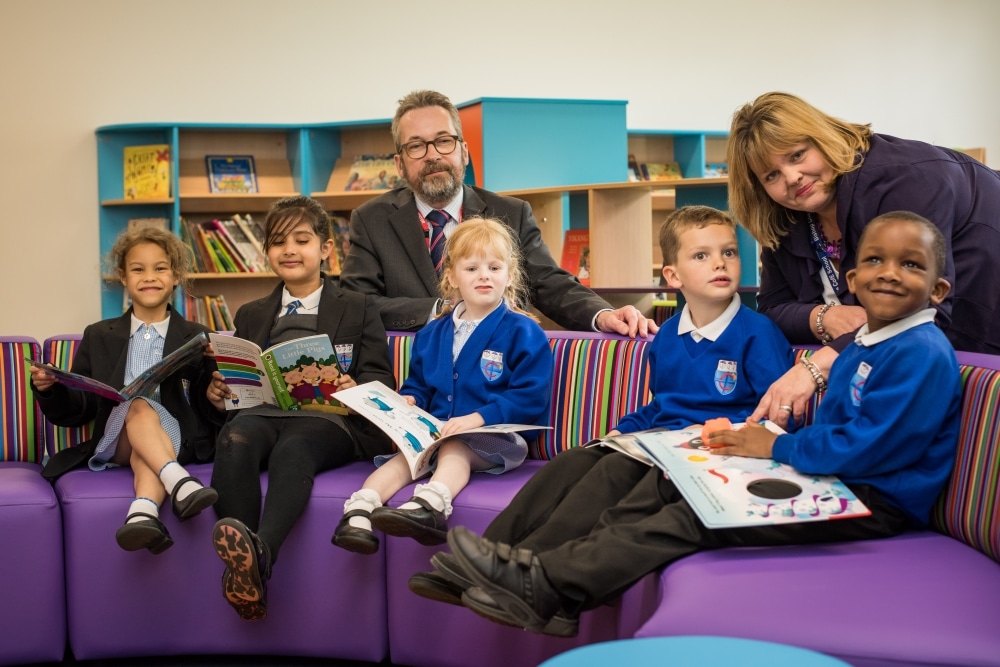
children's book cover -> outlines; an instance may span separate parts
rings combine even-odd
[[[334,346],[326,333],[281,343],[264,350],[251,341],[231,336],[209,333],[219,371],[223,375],[232,395],[226,402],[226,410],[233,410],[264,404],[274,405],[284,410],[318,410],[346,414],[348,410],[333,396],[337,391],[336,380],[344,369],[349,368],[354,352],[352,344]]]
[[[33,359],[25,359],[26,364],[42,368],[48,373],[56,377],[60,383],[69,388],[90,392],[117,402],[121,402],[136,397],[151,397],[158,386],[168,377],[193,361],[201,357],[209,343],[208,335],[202,333],[195,336],[186,343],[151,366],[125,387],[120,390],[89,377],[66,371]]]
[[[394,188],[402,183],[396,169],[393,155],[363,155],[355,158],[350,166],[348,180],[345,187],[346,191],[385,190]]]
[[[678,162],[664,163],[656,163],[650,162],[641,164],[641,168],[643,175],[643,180],[653,181],[681,179],[683,177]]]
[[[379,382],[369,382],[338,392],[338,398],[342,403],[373,423],[390,437],[407,460],[413,479],[418,479],[429,473],[434,457],[434,452],[446,438],[441,438],[442,421],[418,407],[409,404],[404,397]],[[533,425],[515,424],[498,424],[468,430],[462,433],[509,432],[550,429]]]
[[[699,427],[673,431],[655,430],[632,433],[630,440],[667,474],[705,525],[710,528],[721,528],[841,519],[871,515],[870,511],[843,482],[833,475],[804,475],[791,466],[769,459],[716,455],[702,441]],[[761,425],[776,433],[785,433],[781,428],[769,421]],[[733,428],[737,429],[745,426],[737,423]]]
[[[578,278],[581,284],[590,286],[590,255],[589,230],[584,229],[580,230],[573,229],[565,232],[560,266],[565,270]]]
[[[252,155],[238,155],[234,156],[218,155],[206,155],[206,161],[211,193],[220,194],[252,194],[258,192],[258,187],[254,159]]]
[[[170,146],[165,144],[133,146],[124,147],[123,162],[123,171],[124,177],[123,190],[125,199],[164,199],[170,197]]]

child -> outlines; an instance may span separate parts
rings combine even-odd
[[[79,426],[95,420],[92,440],[54,455],[43,470],[45,477],[54,478],[85,463],[95,471],[129,464],[133,472],[136,496],[128,510],[125,522],[116,533],[117,544],[128,551],[147,549],[154,554],[162,553],[174,543],[159,516],[159,508],[169,494],[173,513],[182,521],[194,516],[217,500],[217,493],[189,475],[178,461],[210,460],[215,434],[202,403],[200,412],[192,406],[188,397],[205,391],[210,378],[209,361],[189,364],[168,377],[149,398],[136,398],[118,403],[89,392],[70,389],[61,384],[42,367],[30,366],[31,379],[40,408],[49,420],[60,426]],[[187,278],[187,247],[175,236],[161,229],[148,228],[122,233],[111,249],[108,261],[133,303],[124,315],[87,326],[71,370],[116,387],[124,386],[191,338],[207,330],[204,326],[185,320],[168,306],[176,286]]]
[[[741,305],[737,292],[740,266],[735,224],[727,214],[704,205],[679,208],[666,219],[659,233],[664,262],[663,275],[669,287],[680,290],[687,301],[682,311],[664,324],[650,346],[649,357],[653,402],[622,418],[610,435],[656,428],[677,429],[723,415],[734,421],[745,421],[767,389],[792,364],[792,350],[773,322]],[[662,473],[607,447],[574,447],[561,453],[537,472],[487,529],[486,538],[541,551],[590,533],[605,510],[613,508],[634,490],[635,494],[649,493],[657,500],[657,482]],[[411,590],[425,597],[461,605],[461,592],[471,584],[465,576],[453,569],[454,558],[441,554],[434,556],[435,572],[415,574],[410,580]],[[576,634],[575,608],[544,631],[568,637]],[[626,556],[619,565],[626,565],[631,557]]]
[[[515,557],[496,544],[457,527],[448,535],[456,566],[473,586],[464,592],[462,601],[479,614],[539,630],[560,610],[609,600],[649,572],[697,551],[724,547],[798,544],[882,538],[928,523],[931,507],[951,471],[959,426],[960,376],[955,355],[945,335],[935,327],[933,305],[940,303],[951,287],[943,278],[945,241],[935,226],[914,213],[896,212],[877,217],[866,228],[859,242],[857,268],[846,273],[849,287],[866,310],[868,322],[834,364],[826,396],[817,413],[815,423],[792,434],[777,436],[758,426],[713,433],[708,440],[718,454],[771,458],[791,464],[805,473],[838,475],[872,512],[871,516],[838,521],[710,530],[701,524],[669,480],[658,474],[653,494],[632,494],[606,513],[590,534],[574,536],[548,549],[517,549]]]
[[[221,494],[215,511],[220,518],[213,530],[213,545],[226,567],[223,576],[223,595],[245,621],[266,617],[266,586],[283,542],[306,507],[316,473],[392,450],[390,440],[361,416],[314,411],[283,411],[275,406],[263,405],[231,412],[219,435],[212,484]],[[340,356],[347,356],[346,367],[334,383],[342,389],[360,382],[378,381],[394,387],[385,332],[372,298],[341,289],[320,271],[333,249],[330,223],[320,203],[299,195],[274,202],[266,218],[264,248],[270,268],[283,280],[268,297],[242,305],[235,317],[235,335],[253,341],[262,348],[317,333],[327,333]],[[215,373],[206,395],[222,416],[229,390],[221,374]],[[261,470],[269,470],[267,499],[263,506],[259,475]]]
[[[412,480],[405,458],[397,455],[385,461],[345,503],[345,513],[331,541],[339,547],[365,554],[375,553],[380,545],[371,525],[390,535],[414,538],[423,545],[444,543],[453,499],[467,484],[472,470],[496,475],[520,466],[527,454],[527,443],[520,433],[462,434],[467,429],[498,423],[547,424],[553,368],[548,340],[534,318],[517,308],[524,290],[516,243],[505,225],[495,219],[472,219],[465,220],[448,238],[441,287],[447,305],[440,316],[417,333],[413,345],[409,375],[400,392],[410,404],[418,405],[445,422],[441,435],[453,437],[440,446],[429,483],[418,485],[412,498],[396,510],[382,504]]]

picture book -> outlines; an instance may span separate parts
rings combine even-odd
[[[396,169],[393,155],[363,155],[355,158],[349,169],[349,176],[345,187],[345,191],[384,190],[394,188],[402,183]]]
[[[252,194],[258,192],[258,187],[254,159],[252,155],[225,156],[221,155],[206,155],[206,161],[211,193],[221,194]]]
[[[634,154],[629,154],[627,163],[628,171],[627,178],[629,182],[637,182],[643,180],[641,169]]]
[[[674,483],[703,523],[710,528],[721,528],[841,519],[870,515],[870,510],[835,476],[802,474],[789,465],[769,459],[716,455],[701,441],[701,426],[679,430],[650,430],[606,438],[595,443],[611,446],[627,454],[630,448],[640,449],[646,458],[634,457],[659,466]],[[760,426],[779,434],[785,431],[767,420]],[[733,429],[742,428],[743,424],[734,424]]]
[[[583,229],[574,229],[565,231],[560,267],[578,278],[580,283],[586,286],[590,286],[590,261],[589,230]]]
[[[124,176],[123,191],[125,199],[164,199],[170,197],[170,179],[171,175],[170,146],[166,144],[153,144],[155,145],[132,146],[124,147],[123,164],[123,172]]]
[[[678,162],[664,163],[654,163],[650,162],[640,164],[643,179],[648,181],[671,180],[681,179],[683,177]]]
[[[200,358],[209,343],[207,334],[198,334],[183,345],[151,366],[121,390],[115,388],[92,378],[59,369],[53,366],[29,358],[25,360],[26,364],[42,368],[51,375],[55,376],[60,383],[69,388],[90,392],[113,401],[120,402],[136,397],[151,397],[158,386],[168,377],[193,361]]]
[[[373,423],[389,436],[406,459],[413,479],[418,479],[429,473],[435,451],[442,441],[440,431],[444,423],[429,413],[408,403],[404,397],[379,382],[370,382],[339,391],[338,398],[342,403]],[[462,433],[504,433],[550,429],[552,427],[518,424],[500,424],[471,429]]]
[[[334,346],[327,334],[304,337],[278,344],[264,350],[251,341],[231,336],[209,333],[219,371],[223,375],[232,395],[226,402],[226,410],[240,409],[265,404],[273,405],[285,410],[317,410],[346,414],[347,410],[333,396],[337,391],[336,379],[352,362],[353,344]]]

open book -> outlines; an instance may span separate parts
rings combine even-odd
[[[349,367],[353,353],[353,345],[339,345],[334,348],[328,335],[322,334],[297,339],[274,345],[264,351],[251,341],[232,336],[209,333],[219,371],[223,375],[232,395],[226,401],[226,409],[231,410],[269,404],[285,410],[320,410],[346,414],[347,410],[332,395],[337,392],[336,380],[344,368]]]
[[[399,451],[406,459],[414,481],[429,473],[435,450],[446,438],[441,438],[440,430],[444,423],[429,413],[415,406],[409,405],[404,397],[379,382],[370,382],[340,391],[338,395],[340,401],[376,425],[392,439]],[[519,424],[499,424],[470,429],[461,433],[504,433],[550,429],[542,426]]]
[[[703,523],[710,529],[838,519],[870,515],[870,510],[835,476],[805,475],[788,465],[769,459],[717,455],[701,442],[701,426],[680,430],[649,430],[607,437],[592,444],[608,446],[662,469],[673,482]],[[775,433],[785,433],[777,424],[767,421],[762,425]],[[733,429],[741,428],[744,424],[734,424]]]
[[[51,365],[29,358],[25,360],[26,364],[42,368],[68,388],[90,392],[117,402],[121,402],[138,396],[151,397],[158,386],[168,377],[191,362],[201,357],[209,342],[207,335],[202,333],[193,337],[186,343],[151,366],[125,387],[120,390],[92,378],[59,369]]]

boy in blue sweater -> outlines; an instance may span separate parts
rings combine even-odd
[[[868,324],[859,330],[855,343],[834,363],[827,393],[813,425],[780,437],[761,427],[713,433],[708,442],[718,454],[774,458],[807,473],[839,475],[871,511],[871,516],[838,521],[724,529],[705,529],[671,481],[653,470],[620,502],[603,513],[591,531],[553,545],[536,534],[560,531],[548,520],[515,547],[478,536],[459,526],[447,538],[454,555],[447,562],[450,574],[464,577],[463,605],[490,619],[541,632],[562,626],[581,608],[613,599],[645,574],[696,551],[725,547],[800,544],[888,537],[928,523],[931,505],[939,494],[952,468],[959,424],[961,386],[957,360],[945,335],[935,327],[933,306],[943,299],[951,287],[943,278],[945,241],[935,226],[915,213],[896,212],[879,216],[868,225],[859,242],[857,268],[847,273],[849,287],[867,311]]]
[[[679,429],[722,415],[736,421],[746,421],[770,385],[792,365],[792,349],[772,321],[741,305],[737,292],[740,266],[735,224],[727,214],[707,206],[681,207],[666,219],[659,234],[665,264],[664,275],[669,287],[682,291],[686,304],[682,312],[665,323],[649,347],[653,402],[622,418],[611,435],[655,428]],[[658,487],[661,472],[607,447],[574,447],[560,454],[538,471],[486,531],[486,539],[515,545],[541,554],[592,532],[602,519],[602,514],[640,498],[658,508],[663,506]],[[433,572],[415,574],[410,580],[411,590],[425,597],[462,605],[462,593],[472,583],[454,568],[449,554],[435,554]],[[567,637],[576,633],[576,610],[570,604],[565,613],[543,631]]]

